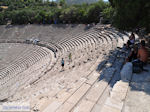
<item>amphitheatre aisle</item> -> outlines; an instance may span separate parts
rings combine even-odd
[[[110,100],[110,94],[113,90],[114,87],[118,88],[119,86],[113,86],[119,84],[120,84],[121,77],[120,76],[120,71],[123,65],[125,57],[127,56],[127,52],[122,49],[123,44],[127,42],[128,38],[128,33],[119,33],[116,29],[109,26],[97,25],[98,26],[87,27],[81,24],[82,25],[33,25],[11,26],[0,26],[0,85],[0,103],[5,102],[15,102],[19,101],[26,102],[30,102],[31,106],[31,110],[34,112],[101,112],[108,111],[111,107],[111,112],[119,112],[126,108],[130,108],[130,103],[132,100],[128,100],[132,94],[132,89],[127,96],[127,100],[120,102],[114,102],[114,106]],[[64,58],[65,62],[65,70],[63,71],[61,67],[61,59]],[[72,55],[72,60],[70,63],[68,57],[69,53],[73,54]],[[39,43],[34,43],[35,38],[39,40]],[[123,82],[123,85],[127,86],[129,85]],[[124,112],[133,112],[127,110]],[[134,97],[133,101],[135,101]],[[26,41],[29,40],[30,42]]]

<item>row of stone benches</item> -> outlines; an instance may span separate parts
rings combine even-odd
[[[12,63],[11,62],[8,66],[1,70],[0,75],[1,77],[0,78],[3,79],[4,77],[8,78],[8,75],[11,76],[19,73],[27,69],[38,61],[45,56],[49,54],[46,50],[39,48],[35,49],[33,49],[29,52],[28,52],[24,55],[21,57],[20,57]]]
[[[19,73],[14,75],[12,73],[12,76],[7,76],[7,78],[4,78],[2,82],[3,82],[3,85],[0,86],[0,100],[8,99],[9,98],[15,94],[17,93],[15,92],[17,92],[19,88],[23,86],[24,87],[31,84],[42,76],[47,69],[47,68],[51,63],[50,55],[48,55],[44,57],[36,63],[29,68]]]
[[[111,43],[113,38],[116,37],[117,40],[118,36],[113,34],[114,33],[110,34],[109,32],[107,33],[103,33],[103,34],[96,32],[97,33],[93,32],[91,32],[86,35],[82,35],[77,37],[75,37],[70,40],[65,40],[60,42],[62,43],[57,43],[64,47],[66,51],[67,51],[71,49],[76,47],[74,46],[79,46],[81,45],[82,47],[87,45],[90,44],[97,45],[102,43],[103,41],[104,43],[104,38],[108,44],[109,41]]]

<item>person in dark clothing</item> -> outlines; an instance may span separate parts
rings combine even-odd
[[[61,62],[62,70],[64,70],[64,61],[63,57]]]
[[[130,54],[126,60],[126,62],[132,62],[132,61],[137,59],[138,49],[139,48],[135,45],[133,49],[132,49]]]
[[[135,41],[135,36],[133,32],[132,32],[130,36],[129,35],[129,40],[127,42],[127,48],[130,48],[130,45],[134,45]]]

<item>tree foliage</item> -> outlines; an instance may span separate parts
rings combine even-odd
[[[76,4],[89,3],[87,4],[98,2],[98,0],[66,0],[66,3],[70,5]],[[58,2],[62,0],[56,0]]]
[[[0,24],[4,24],[4,14],[2,13],[0,13]]]
[[[58,2],[51,2],[48,0],[24,0],[1,0],[0,2],[0,6],[7,6],[8,8],[4,10],[2,8],[0,11],[0,24],[5,24],[8,22],[6,21],[11,21],[12,24],[22,24],[35,23],[42,24],[63,23],[91,23],[95,22],[95,23],[99,22],[100,16],[102,16],[102,12],[107,8],[111,6],[109,5],[101,0],[100,0],[97,2],[90,4],[85,3],[81,4],[67,5],[66,1],[65,0],[61,0],[57,3]],[[109,18],[107,15],[107,19]]]
[[[110,0],[111,4],[115,11],[113,20],[113,24],[120,29],[131,30],[137,28],[146,28],[146,29],[149,33],[150,29],[150,1],[148,0]]]

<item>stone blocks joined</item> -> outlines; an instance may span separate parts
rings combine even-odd
[[[121,80],[127,82],[131,80],[132,72],[132,67],[133,67],[132,63],[129,62],[125,64],[122,69],[120,73],[121,75]]]

